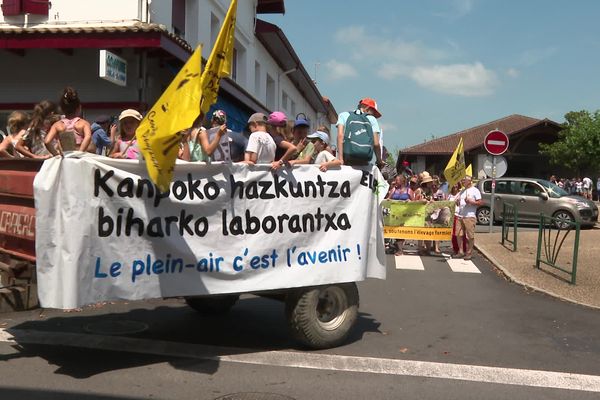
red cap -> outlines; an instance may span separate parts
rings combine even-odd
[[[381,113],[379,112],[377,108],[377,104],[375,100],[371,98],[365,98],[361,100],[360,99],[360,104],[364,105],[373,109],[374,110],[373,114],[375,118],[379,118],[381,117]]]

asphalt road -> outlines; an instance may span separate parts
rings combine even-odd
[[[302,351],[288,336],[281,302],[245,295],[226,317],[202,318],[177,299],[110,304],[73,313],[51,310],[35,311],[0,315],[0,399],[93,399],[110,398],[211,399],[222,398],[365,399],[483,399],[597,399],[600,392],[600,313],[529,291],[504,280],[488,262],[476,255],[471,272],[454,272],[443,257],[422,257],[422,270],[397,269],[394,257],[388,256],[388,280],[370,280],[359,284],[361,298],[360,319],[348,343],[342,347],[316,352]],[[104,328],[140,328],[141,332],[122,336],[106,336]],[[222,397],[233,393],[243,393],[238,397]]]

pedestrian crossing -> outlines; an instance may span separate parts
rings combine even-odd
[[[435,267],[438,268],[440,263],[444,264],[453,272],[459,273],[480,274],[482,273],[471,260],[455,259],[451,259],[449,254],[442,253],[442,255],[433,257],[431,256],[421,256],[407,252],[403,255],[394,256],[395,260],[395,269],[402,270],[425,271],[426,269],[433,268],[433,266],[426,268],[425,263],[431,265],[431,260],[437,261]]]

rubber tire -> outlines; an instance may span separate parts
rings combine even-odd
[[[488,207],[480,207],[476,212],[476,220],[478,225],[489,225],[489,218],[491,218],[490,208]],[[488,214],[487,222],[481,222],[480,219],[480,212],[483,212],[481,211],[486,211]]]
[[[185,297],[185,300],[188,306],[200,313],[206,315],[223,315],[229,312],[230,310],[235,304],[239,298],[239,295],[221,295],[217,296],[207,296],[189,297]]]
[[[559,210],[553,214],[553,218],[557,218],[561,214],[566,217],[572,222],[576,221],[575,220],[573,216],[570,212],[562,210]],[[560,226],[558,221],[554,221],[554,226],[559,229],[568,229],[570,225],[570,224],[565,225],[567,226],[562,227]]]
[[[358,317],[359,295],[356,283],[347,283],[295,289],[289,292],[285,304],[286,316],[292,337],[301,344],[311,349],[325,349],[339,346],[345,342]],[[317,309],[320,295],[328,291],[333,291],[339,296],[341,312],[329,322],[320,321]]]

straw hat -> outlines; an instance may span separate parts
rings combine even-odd
[[[432,182],[433,180],[433,179],[427,171],[423,171],[420,175],[420,177],[421,183],[425,183]]]

